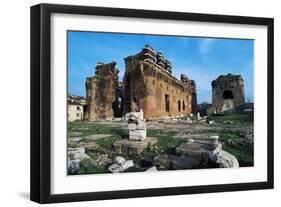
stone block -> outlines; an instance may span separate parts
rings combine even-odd
[[[81,142],[83,143],[79,143],[78,146],[81,147],[85,148],[85,152],[88,153],[86,152],[91,152],[97,150],[99,147],[99,145],[94,142]]]
[[[133,120],[143,120],[143,112],[142,111],[140,112],[130,112],[125,115],[125,119],[126,121]]]
[[[129,140],[138,141],[142,141],[146,139],[146,130],[132,130],[130,131],[129,132]]]
[[[121,163],[122,172],[123,171],[124,171],[129,168],[134,166],[134,164],[132,160],[128,160]]]
[[[223,150],[222,150],[217,154],[216,155],[216,163],[222,168],[239,168],[239,164],[237,159],[236,158],[236,157],[229,153]]]
[[[137,126],[136,124],[136,129],[141,130],[146,130],[146,125],[145,121],[138,121]]]
[[[74,155],[76,153],[85,153],[85,148],[83,147],[78,147],[76,148],[68,148],[68,154],[70,155]]]
[[[172,164],[172,168],[177,170],[178,169],[189,169],[198,168],[198,167],[200,163],[199,161],[191,157],[188,157],[184,155],[182,155],[178,157],[175,157],[171,160]]]
[[[129,132],[130,131],[138,129],[137,128],[137,124],[135,123],[128,123]]]
[[[80,168],[80,160],[69,160],[68,163],[68,173],[73,174],[77,172]]]
[[[121,172],[121,168],[122,170],[121,166],[115,163],[111,165],[108,169],[109,171],[113,173],[117,173]]]
[[[69,156],[71,160],[81,160],[79,161],[91,158],[86,154],[85,153],[85,148],[83,147],[78,147],[76,148],[68,148],[68,156]]]
[[[153,145],[157,142],[157,138],[149,137],[142,141],[135,141],[126,139],[120,140],[117,141],[113,143],[113,147],[114,151],[118,154],[139,154],[146,148]]]
[[[114,161],[116,164],[120,164],[126,161],[124,157],[118,156],[116,157],[115,157]]]

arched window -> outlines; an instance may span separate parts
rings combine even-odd
[[[170,100],[169,95],[165,94],[165,108],[166,112],[169,112],[170,106]]]
[[[225,90],[223,93],[223,98],[226,99],[233,99],[234,98],[233,94],[231,90]]]
[[[178,110],[180,113],[181,109],[181,102],[182,101],[178,100]]]
[[[183,99],[183,111],[185,111],[185,103]]]

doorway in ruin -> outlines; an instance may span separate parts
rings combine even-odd
[[[180,113],[181,109],[181,102],[182,101],[178,100],[178,110]]]
[[[183,111],[185,111],[185,103],[183,99]]]
[[[233,94],[231,90],[225,90],[223,93],[223,103],[221,111],[223,112],[226,111],[232,111],[234,108],[234,104],[233,102],[234,98]]]
[[[123,98],[124,97],[121,96],[117,97],[115,101],[112,104],[112,106],[114,117],[122,117],[123,112],[124,108],[124,103]]]
[[[165,94],[165,108],[166,112],[169,112],[170,110],[170,100],[169,95]]]
[[[127,113],[131,111],[131,83],[130,76],[128,73],[126,76],[126,73],[123,79],[123,84],[124,90],[123,95],[124,99],[124,103],[123,116]]]
[[[226,99],[234,99],[234,98],[233,94],[231,90],[225,90],[223,93],[223,98]]]

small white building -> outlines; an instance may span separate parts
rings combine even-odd
[[[84,97],[80,96],[69,95],[68,98],[68,121],[84,120],[85,111],[86,109],[86,99]]]

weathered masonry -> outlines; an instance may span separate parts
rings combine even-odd
[[[241,75],[237,75],[227,74],[228,75],[223,75],[219,76],[216,80],[212,81],[212,108],[211,106],[212,113],[219,113],[223,112],[239,110],[243,109],[243,108],[245,104],[244,85],[244,81]]]
[[[185,75],[181,75],[181,81],[172,76],[172,66],[170,62],[164,58],[163,54],[159,52],[156,55],[154,51],[150,46],[145,46],[141,52],[135,55],[125,58],[125,64],[126,68],[123,80],[123,92],[125,100],[125,112],[134,111],[135,106],[137,110],[141,108],[144,112],[144,117],[147,119],[153,119],[174,116],[183,116],[192,113],[192,103],[195,104],[196,94],[195,82],[188,79]]]
[[[126,112],[143,111],[145,119],[154,119],[170,117],[178,117],[188,115],[195,112],[197,103],[196,98],[196,88],[195,81],[191,80],[186,76],[181,73],[181,80],[176,79],[172,74],[172,64],[165,58],[161,52],[157,53],[147,44],[140,53],[125,58],[125,72],[122,83],[118,83],[118,70],[115,66],[115,62],[108,64],[98,64],[96,68],[96,72],[95,76],[91,78],[87,78],[86,85],[88,104],[88,114],[89,120],[96,120],[123,116]]]
[[[114,62],[108,64],[98,63],[96,67],[95,75],[92,77],[86,79],[86,96],[88,104],[88,109],[87,111],[89,120],[102,120],[108,118],[114,118],[113,108],[113,104],[116,99],[115,91],[118,87],[118,76],[119,70],[115,67],[116,63]]]

